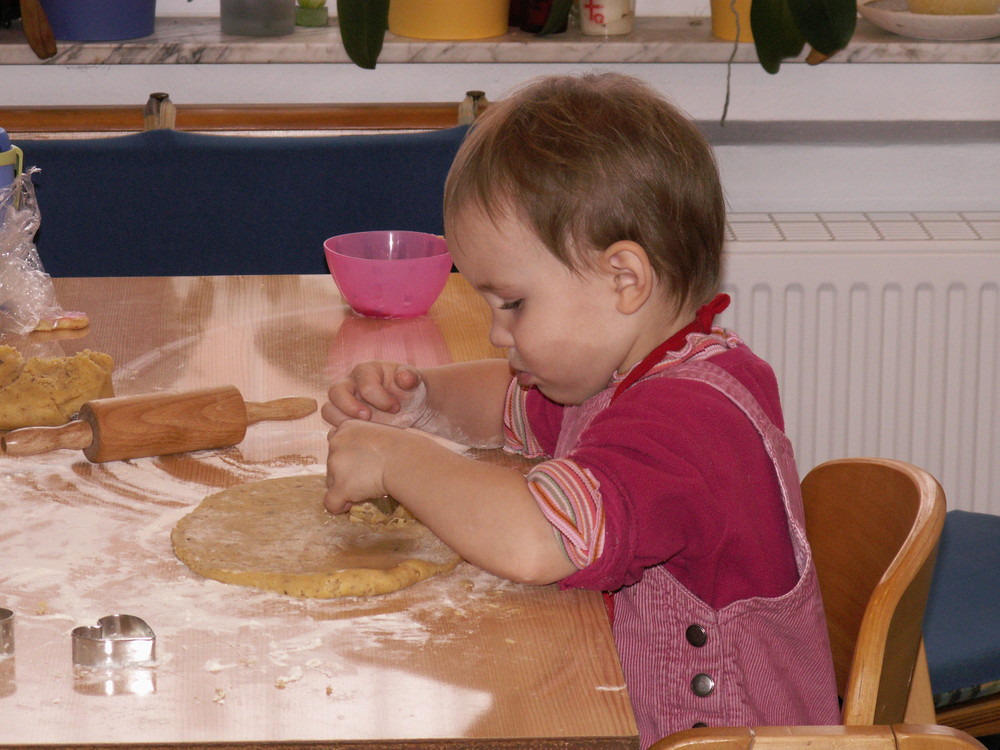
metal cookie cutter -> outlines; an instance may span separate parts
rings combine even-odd
[[[0,658],[14,654],[14,614],[11,610],[4,608],[0,608]]]
[[[74,664],[89,667],[120,667],[149,665],[155,661],[155,636],[151,628],[140,617],[124,614],[116,614],[99,618],[97,626],[82,626],[72,629],[72,655]]]

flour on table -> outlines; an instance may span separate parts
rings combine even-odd
[[[302,679],[286,683],[288,689],[323,688],[352,667],[353,660],[371,653],[407,653],[413,646],[466,640],[481,627],[481,620],[521,616],[504,602],[512,590],[531,592],[461,561],[453,571],[397,592],[374,597],[303,599],[194,576],[172,553],[170,530],[205,497],[206,483],[183,479],[175,466],[180,460],[203,467],[193,473],[188,466],[182,476],[210,477],[221,487],[271,478],[286,478],[324,471],[320,460],[292,454],[249,463],[243,446],[164,459],[148,458],[94,465],[74,451],[59,451],[39,456],[3,458],[5,472],[0,473],[0,557],[7,561],[0,569],[0,589],[4,595],[3,606],[16,611],[19,650],[26,659],[33,642],[61,653],[74,626],[95,624],[104,615],[119,611],[144,618],[157,635],[157,671],[169,686],[169,675],[197,671],[237,685],[256,675],[270,683],[303,672]],[[30,701],[31,689],[22,684],[18,694]],[[315,442],[324,443],[326,431],[317,431]]]

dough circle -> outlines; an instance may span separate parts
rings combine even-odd
[[[322,499],[326,486],[323,474],[265,480],[234,487],[207,496],[193,511],[178,521],[170,536],[176,556],[197,574],[222,582],[274,591],[298,597],[323,598],[378,595],[392,592],[455,568],[461,558],[418,521],[401,524],[371,524],[352,520],[348,514],[331,515],[323,508]]]

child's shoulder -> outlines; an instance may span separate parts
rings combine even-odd
[[[741,343],[711,356],[707,360],[728,373],[749,390],[771,419],[780,426],[783,421],[781,413],[779,389],[775,373],[769,364],[746,345]],[[634,397],[647,402],[655,401],[658,407],[668,409],[688,407],[696,409],[699,403],[723,401],[728,398],[705,383],[683,377],[682,369],[678,369],[675,374],[681,377],[650,378],[636,382]]]
[[[751,383],[745,382],[760,379],[771,382],[775,378],[773,370],[767,361],[758,355],[747,345],[741,341],[740,345],[727,349],[711,357],[709,361],[728,372],[749,387]]]

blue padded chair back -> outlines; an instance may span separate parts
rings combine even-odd
[[[442,199],[445,177],[467,127],[417,133],[307,137],[260,137],[204,135],[165,130],[108,138],[67,140],[27,140],[19,142],[25,156],[25,166],[41,168],[33,177],[42,217],[36,243],[44,269],[54,277],[97,276],[277,274],[327,273],[322,242],[335,234],[378,229],[402,229],[443,234]]]

